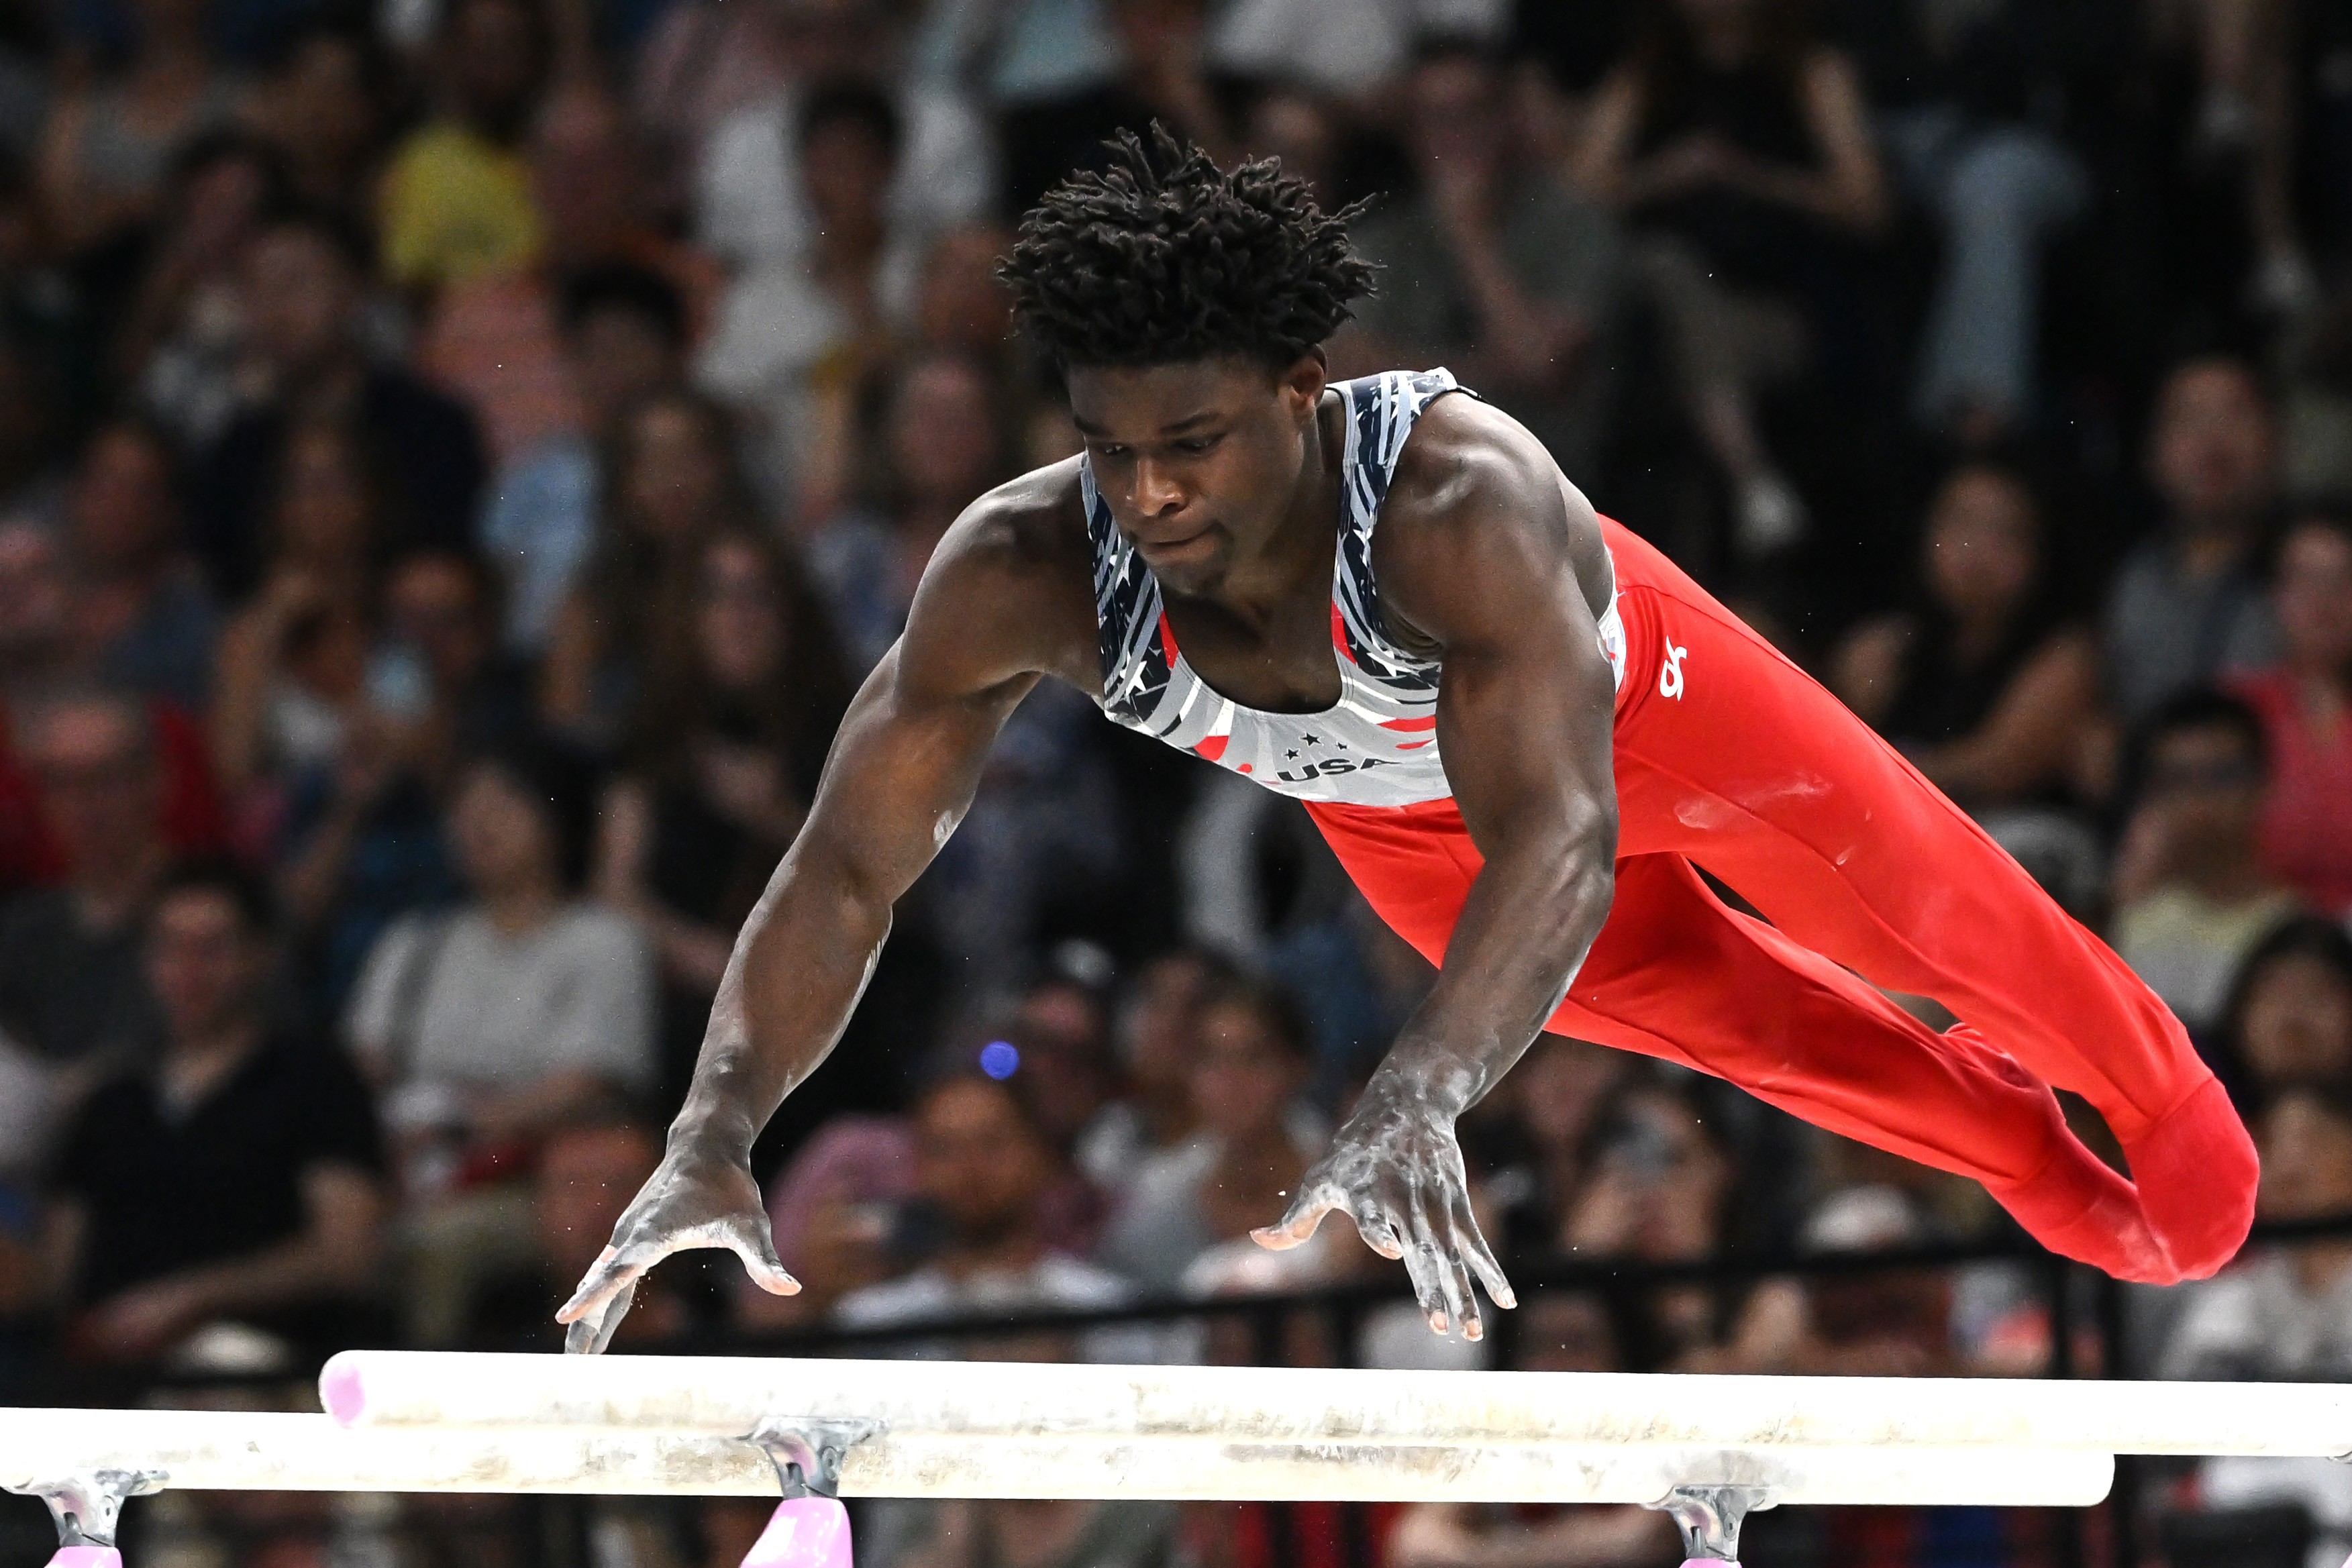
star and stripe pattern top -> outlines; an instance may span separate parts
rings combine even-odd
[[[1347,405],[1341,473],[1345,514],[1335,555],[1330,630],[1342,691],[1336,706],[1316,714],[1271,713],[1242,706],[1217,694],[1189,667],[1170,627],[1159,585],[1141,557],[1119,531],[1087,465],[1081,465],[1081,486],[1093,553],[1102,683],[1097,701],[1108,716],[1286,795],[1307,800],[1397,808],[1451,796],[1435,735],[1440,665],[1405,652],[1387,635],[1371,563],[1372,533],[1406,439],[1421,413],[1439,396],[1460,389],[1449,371],[1440,369],[1423,372],[1395,371],[1336,384]],[[1601,622],[1602,650],[1622,677],[1624,636],[1614,601]]]

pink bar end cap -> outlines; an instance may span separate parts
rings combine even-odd
[[[327,1414],[341,1427],[350,1427],[364,1409],[365,1401],[359,1362],[349,1351],[332,1356],[321,1370],[320,1376],[320,1391],[322,1405]]]
[[[122,1568],[122,1559],[116,1548],[90,1545],[60,1547],[49,1561],[47,1568]]]
[[[783,1500],[744,1561],[742,1568],[852,1568],[850,1528],[845,1507],[835,1499],[812,1496]]]

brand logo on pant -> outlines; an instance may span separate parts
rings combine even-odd
[[[1685,648],[1673,645],[1669,641],[1659,683],[1659,691],[1663,697],[1679,700],[1684,689],[1684,678],[1681,663],[1688,652]]]

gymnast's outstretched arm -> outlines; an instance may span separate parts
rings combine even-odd
[[[667,1255],[688,1249],[721,1246],[736,1251],[761,1287],[779,1294],[798,1291],[776,1257],[761,1197],[749,1164],[752,1141],[784,1097],[824,1060],[844,1030],[890,928],[892,906],[942,847],[971,802],[991,746],[1012,711],[1045,672],[1090,679],[1096,656],[1090,579],[1073,507],[1075,464],[1063,464],[1014,482],[976,503],[943,540],[918,591],[905,635],[865,683],[836,736],[808,820],[740,933],[715,1000],[692,1083],[668,1135],[665,1158],[618,1222],[611,1243],[559,1314],[571,1351],[602,1351],[626,1311],[635,1281]]]
[[[1280,1223],[1255,1234],[1269,1248],[1299,1245],[1334,1208],[1349,1212],[1368,1245],[1404,1262],[1433,1329],[1482,1334],[1473,1272],[1500,1306],[1513,1305],[1512,1291],[1477,1228],[1453,1124],[1509,1071],[1555,1009],[1601,926],[1612,903],[1617,823],[1612,767],[1613,679],[1599,644],[1592,600],[1606,609],[1610,569],[1597,518],[1535,439],[1506,415],[1464,397],[1447,397],[1431,406],[1408,442],[1372,547],[1391,633],[1431,646],[1444,660],[1435,732],[1457,806],[1484,862],[1454,928],[1436,985],[1410,1019]]]

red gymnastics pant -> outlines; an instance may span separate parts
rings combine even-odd
[[[1612,745],[1621,833],[1612,912],[1548,1030],[1675,1061],[1735,1082],[1763,1100],[1840,1134],[1980,1182],[2041,1242],[2122,1277],[2159,1282],[2211,1274],[2232,1256],[2250,1228],[2257,1168],[2252,1140],[2172,1014],[2105,945],[2060,910],[2007,853],[1844,707],[1639,538],[1607,521],[1628,644]],[[1433,963],[1442,957],[1481,860],[1451,800],[1399,809],[1310,804],[1317,823],[1377,913]],[[2122,1144],[2134,1180],[2116,1176],[2069,1134],[2049,1085],[2078,1092],[2101,1113]],[[1891,1003],[1874,986],[1936,998],[1963,1021],[1940,1034]],[[1770,924],[1732,911],[1707,889],[1694,862],[1738,892]]]

